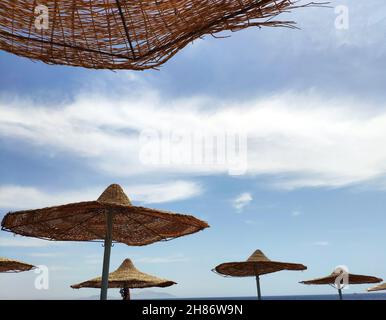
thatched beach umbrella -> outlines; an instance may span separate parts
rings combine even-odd
[[[273,261],[267,258],[261,250],[256,250],[246,261],[240,262],[230,262],[221,264],[216,267],[213,271],[219,274],[224,276],[237,277],[256,277],[257,292],[258,298],[260,301],[261,299],[260,276],[266,274],[272,273],[284,270],[289,270],[300,271],[305,270],[308,268],[302,264],[283,262]]]
[[[169,280],[159,278],[142,272],[137,269],[136,268],[130,259],[126,259],[117,270],[109,274],[108,283],[109,288],[119,288],[122,296],[123,300],[130,300],[130,289],[146,288],[155,287],[168,287],[177,283]],[[74,285],[70,286],[75,289],[86,288],[101,288],[102,282],[102,278],[97,276],[97,278]]]
[[[213,35],[225,30],[234,31],[250,27],[293,27],[295,23],[291,21],[284,21],[275,19],[278,14],[307,5],[296,5],[297,0],[253,0],[233,1],[221,0],[217,1],[197,0],[143,0],[139,1],[117,0],[98,0],[94,1],[72,0],[42,0],[38,1],[24,0],[1,0],[0,5],[0,49],[24,57],[41,60],[46,63],[76,66],[97,69],[124,69],[141,70],[158,67],[191,42],[207,34]]]
[[[341,269],[336,270],[329,275],[325,277],[315,279],[301,282],[300,283],[308,285],[330,285],[338,290],[339,298],[341,300],[343,300],[342,290],[346,285],[359,284],[378,283],[382,281],[382,279],[373,276],[350,274],[352,273],[345,273],[345,270]]]
[[[382,283],[382,284],[372,287],[368,289],[367,290],[367,291],[372,292],[377,291],[381,291],[386,290],[386,283]]]
[[[14,272],[14,273],[27,271],[31,270],[35,268],[35,266],[25,263],[15,260],[9,259],[2,257],[0,257],[0,273],[11,272],[9,273]]]
[[[106,300],[107,292],[110,257],[112,242],[118,242],[133,246],[143,246],[159,241],[165,241],[194,233],[209,227],[207,223],[192,216],[171,213],[132,205],[129,199],[119,185],[114,184],[106,189],[97,201],[82,202],[47,208],[9,213],[5,216],[2,222],[2,229],[8,231],[25,236],[29,236],[56,241],[97,241],[104,240],[104,257],[102,279],[101,299]]]

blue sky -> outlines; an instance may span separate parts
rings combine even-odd
[[[386,48],[384,37],[386,15],[381,0],[361,1],[333,1],[331,6],[348,5],[350,19],[349,30],[336,30],[334,9],[302,9],[288,15],[297,21],[301,30],[279,29],[251,29],[235,33],[229,38],[220,40],[207,37],[184,49],[158,71],[132,72],[98,71],[67,67],[50,66],[0,52],[0,216],[12,210],[94,199],[111,183],[120,183],[135,204],[191,214],[208,221],[212,227],[200,233],[172,241],[139,248],[116,244],[113,249],[111,268],[115,269],[126,258],[131,258],[141,270],[179,282],[178,286],[156,290],[180,297],[215,296],[255,296],[254,279],[224,279],[209,271],[221,262],[245,260],[255,249],[262,249],[270,259],[303,263],[309,267],[306,272],[282,272],[262,277],[263,294],[270,295],[333,293],[330,287],[308,287],[300,285],[299,281],[325,275],[339,265],[347,265],[351,272],[386,277],[386,257],[384,250],[386,148],[385,66]],[[0,298],[78,298],[96,295],[95,290],[72,291],[69,286],[100,274],[103,249],[100,244],[82,243],[62,244],[12,236],[4,232],[0,236],[0,255],[50,267],[50,289],[38,291],[34,287],[35,274],[0,275],[1,287]],[[248,138],[248,160],[245,175],[230,176],[226,166],[177,164],[149,166],[139,161],[139,133],[149,128],[157,130],[246,130]],[[363,292],[368,286],[352,286],[348,292]]]

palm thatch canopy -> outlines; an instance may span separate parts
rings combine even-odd
[[[382,284],[375,286],[371,288],[367,289],[367,291],[372,292],[377,291],[381,291],[386,290],[386,283],[382,283]]]
[[[32,270],[35,267],[32,265],[15,260],[9,259],[2,257],[0,257],[0,273],[9,272],[20,272]]]
[[[275,272],[285,270],[293,270],[298,271],[305,270],[308,268],[302,264],[283,262],[273,261],[267,258],[261,250],[256,250],[246,261],[240,262],[230,262],[221,264],[216,267],[213,271],[222,275],[236,277],[243,277],[258,276]]]
[[[195,233],[209,227],[207,223],[192,216],[172,213],[143,207],[133,206],[121,187],[114,183],[106,189],[96,201],[83,202],[34,210],[22,211],[7,214],[2,221],[2,230],[9,231],[17,234],[56,241],[104,241],[104,253],[102,279],[101,300],[107,300],[108,276],[112,242],[119,242],[134,246],[141,246],[160,241],[166,241],[183,236]]]
[[[295,0],[245,0],[241,1],[225,0],[145,0],[139,1],[117,0],[97,0],[93,1],[73,0],[42,0],[38,1],[24,0],[1,0],[0,5],[0,49],[28,58],[37,59],[49,64],[57,64],[99,69],[124,69],[141,70],[158,67],[191,42],[207,34],[215,34],[225,30],[234,31],[250,27],[293,27],[295,22],[276,19],[277,15],[298,7]]]
[[[329,275],[325,277],[317,278],[312,280],[304,281],[300,282],[303,284],[310,285],[335,285],[337,278],[343,273],[335,271]],[[383,279],[372,276],[362,275],[358,275],[349,273],[347,276],[348,276],[348,284],[359,284],[378,283],[382,281],[382,280]]]
[[[109,274],[109,279],[108,277],[109,285],[108,283],[109,288],[138,288],[161,287],[168,287],[173,285],[177,283],[172,281],[159,278],[142,272],[137,269],[136,268],[130,259],[126,259],[117,270]],[[83,282],[79,284],[74,285],[70,286],[75,289],[86,288],[101,288],[102,282],[102,277],[98,277],[91,280]]]
[[[106,213],[111,214],[113,223],[112,230],[112,240],[134,246],[141,246],[160,241],[164,241],[194,233],[209,227],[207,223],[192,216],[172,213],[143,207],[133,206],[121,187],[115,184],[106,189],[97,201],[82,202],[47,208],[9,213],[3,218],[2,225],[3,229],[17,234],[50,240],[63,241],[86,241],[103,240],[106,236]]]

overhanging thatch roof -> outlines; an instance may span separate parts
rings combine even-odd
[[[145,0],[138,1],[118,0],[97,0],[93,1],[73,0],[42,0],[38,1],[22,0],[1,0],[0,5],[0,49],[25,57],[41,60],[46,63],[67,65],[98,69],[124,69],[141,70],[160,66],[188,44],[194,40],[208,34],[214,34],[224,31],[235,31],[250,27],[293,27],[295,23],[277,18],[280,13],[299,7],[296,0],[245,0],[241,1],[227,0]],[[38,5],[47,6],[48,17],[44,11],[39,11]],[[48,22],[47,29],[44,25],[44,21]]]

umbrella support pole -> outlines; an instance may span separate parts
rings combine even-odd
[[[343,298],[342,289],[338,289],[339,296],[339,300],[343,300]]]
[[[262,300],[261,293],[260,283],[260,279],[259,275],[256,275],[256,279],[257,293],[258,300]]]
[[[104,244],[104,255],[103,262],[102,281],[102,285],[101,289],[100,300],[107,300],[108,281],[109,275],[110,259],[112,243],[112,215],[110,214],[106,214],[106,232]]]

